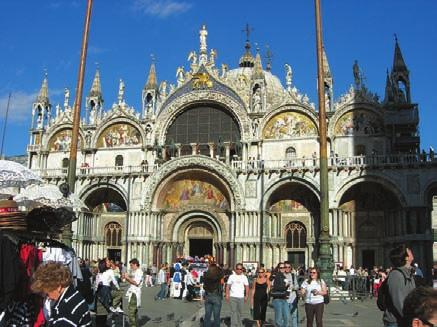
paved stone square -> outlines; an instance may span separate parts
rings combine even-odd
[[[139,320],[142,326],[200,326],[199,318],[203,316],[203,306],[199,301],[187,302],[175,299],[168,299],[161,301],[154,301],[154,296],[159,291],[158,287],[147,288],[143,287],[142,298],[142,306],[139,312]],[[382,313],[376,306],[375,299],[367,299],[363,301],[345,302],[334,300],[325,307],[324,322],[324,327],[344,326],[369,327],[382,326]],[[299,310],[299,320],[301,326],[306,326],[304,307],[300,301]],[[230,317],[230,307],[224,300],[220,317]],[[269,307],[267,313],[267,320],[274,320],[273,308]],[[248,319],[250,318],[249,305],[246,305],[244,310],[243,317]],[[246,326],[251,326],[250,321],[246,320]],[[223,321],[221,326],[227,326]],[[128,326],[127,317],[125,326]]]

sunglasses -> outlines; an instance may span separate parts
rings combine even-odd
[[[238,268],[234,269],[237,270],[241,271],[243,268]]]
[[[285,267],[284,266],[280,266],[279,269],[285,269]]]
[[[311,274],[317,274],[317,272],[316,271],[312,271],[312,272],[309,273]]]
[[[265,271],[259,271],[260,275],[262,273],[265,273]]]
[[[291,268],[291,266],[285,266],[285,268]]]

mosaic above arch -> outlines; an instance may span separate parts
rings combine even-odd
[[[272,212],[280,212],[285,213],[289,212],[302,211],[307,211],[303,204],[295,200],[291,199],[283,199],[285,200],[281,200],[274,203],[269,207],[269,211]]]
[[[97,141],[97,147],[100,148],[128,147],[141,146],[142,144],[142,139],[140,131],[132,125],[125,123],[117,123],[107,127],[100,135]]]
[[[338,136],[361,135],[368,135],[379,134],[383,132],[383,123],[381,118],[376,114],[370,111],[366,110],[354,110],[346,113],[340,117],[336,123],[334,130],[334,134]]]
[[[50,139],[48,147],[50,151],[69,151],[70,149],[71,142],[72,138],[72,130],[70,129],[64,129],[59,131],[54,135]],[[79,135],[78,144],[78,148],[82,148],[83,140],[81,135]]]
[[[269,120],[265,126],[263,132],[263,139],[286,139],[294,137],[311,136],[317,136],[317,128],[313,121],[308,117],[300,113],[288,111],[287,112],[283,112],[276,115]]]
[[[159,207],[172,210],[187,206],[199,205],[204,206],[209,206],[219,210],[229,210],[229,205],[228,201],[221,191],[211,183],[194,179],[182,179],[170,183],[161,193],[159,204]]]

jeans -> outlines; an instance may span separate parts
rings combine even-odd
[[[206,295],[205,304],[205,311],[204,322],[203,326],[205,327],[209,327],[211,326],[216,327],[220,327],[220,315],[222,304],[222,297],[221,293],[209,293]],[[214,319],[214,323],[211,322],[211,315],[213,315]]]
[[[289,327],[298,327],[298,301],[296,300],[292,303],[288,303],[289,307],[289,311],[288,324]]]
[[[286,300],[284,299],[275,299],[271,302],[274,308],[275,318],[275,326],[280,327],[288,327],[289,311],[289,306]]]
[[[231,326],[240,327],[242,326],[242,310],[244,303],[244,298],[230,297],[231,317]]]
[[[156,296],[155,298],[158,299],[162,300],[162,299],[166,298],[167,294],[167,285],[166,283],[162,283],[161,285],[160,283],[160,290]]]

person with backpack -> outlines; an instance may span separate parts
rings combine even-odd
[[[297,279],[296,272],[291,265],[290,261],[285,261],[284,264],[285,268],[285,272],[284,274],[288,283],[288,287],[289,295],[287,301],[289,308],[289,327],[298,327],[298,298],[297,293],[299,286]]]
[[[305,309],[307,321],[307,327],[313,327],[314,316],[316,318],[316,327],[323,327],[323,323],[324,301],[324,296],[328,294],[328,290],[325,281],[320,278],[320,270],[314,267],[309,269],[309,278],[302,283],[301,288],[301,293],[305,300]]]
[[[390,260],[395,268],[391,271],[379,288],[377,303],[379,309],[384,311],[383,318],[384,327],[399,327],[403,319],[402,311],[404,300],[410,292],[416,288],[413,269],[411,265],[414,259],[412,250],[404,244],[394,247],[390,252]]]
[[[203,285],[205,292],[205,313],[203,326],[206,327],[214,326],[215,327],[220,327],[220,314],[222,305],[223,293],[222,281],[224,276],[222,271],[219,266],[212,262],[203,276]],[[214,323],[212,323],[211,318],[212,314],[214,318]]]
[[[289,318],[289,306],[287,300],[289,294],[288,289],[288,282],[284,274],[285,270],[285,266],[283,262],[280,261],[274,274],[271,278],[272,280],[272,284],[270,296],[273,298],[272,303],[274,309],[275,317],[275,326],[280,327],[287,327]]]

